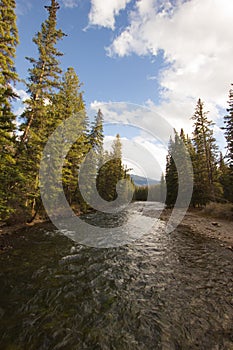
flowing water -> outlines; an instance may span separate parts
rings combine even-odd
[[[0,255],[1,272],[0,303],[0,349],[19,350],[65,349],[70,350],[76,349],[131,350],[181,349],[186,350],[200,349],[207,350],[233,349],[233,253],[220,246],[218,242],[195,235],[180,227],[170,234],[165,234],[163,221],[147,234],[133,243],[121,247],[101,249],[82,246],[63,235],[50,224],[24,229],[20,233],[14,248]],[[106,217],[100,214],[88,215],[95,222],[106,221]],[[140,209],[141,204],[134,203],[127,213],[129,215]],[[149,214],[153,216],[150,204]],[[113,222],[117,220],[115,214]]]

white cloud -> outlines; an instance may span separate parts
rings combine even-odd
[[[100,108],[104,116],[104,120],[108,125],[109,123],[130,126],[142,134],[147,134],[146,138],[149,139],[158,140],[164,144],[167,144],[168,141],[173,132],[174,125],[169,123],[163,115],[159,114],[157,109],[152,102],[145,105],[138,105],[125,102],[102,102],[94,101],[90,106],[91,110],[97,111]]]
[[[62,0],[63,5],[68,8],[73,8],[78,6],[78,4],[79,0]]]
[[[117,55],[122,57],[135,53],[139,55],[156,55],[162,50],[164,54],[164,58],[168,64],[167,68],[160,72],[158,79],[161,89],[162,104],[156,109],[160,114],[165,115],[171,120],[178,124],[187,119],[193,114],[195,103],[199,97],[205,101],[207,109],[211,111],[210,118],[216,120],[219,116],[217,105],[225,109],[229,88],[232,81],[233,71],[232,59],[233,55],[233,33],[231,29],[233,21],[233,0],[197,0],[181,1],[138,0],[135,8],[129,16],[130,24],[113,42],[107,50],[109,56]]]
[[[25,90],[21,89],[17,89],[14,87],[12,87],[14,92],[19,98],[20,100],[24,101],[29,98],[29,95],[28,94]]]
[[[133,168],[132,173],[151,178],[159,179],[162,171],[165,172],[165,166],[167,151],[167,147],[170,137],[174,135],[174,128],[179,131],[182,127],[190,136],[194,128],[192,127],[193,121],[189,119],[193,114],[195,103],[192,99],[184,98],[183,100],[175,101],[164,101],[159,105],[155,105],[153,101],[149,100],[143,106],[127,103],[107,102],[94,101],[90,106],[91,111],[96,113],[100,108],[102,112],[107,131],[110,125],[110,129],[113,134],[119,133],[121,136],[123,147],[123,155],[124,163],[129,168]],[[220,147],[223,150],[225,146],[223,132],[216,124],[214,127],[214,133]],[[206,103],[206,111],[210,111],[209,115],[217,115],[218,111],[214,103]],[[111,150],[111,144],[115,137],[112,134],[105,136],[105,149]],[[183,113],[184,109],[187,113],[184,118]]]
[[[18,117],[19,117],[23,114],[24,110],[24,107],[19,107],[15,110],[14,111],[15,115]]]
[[[115,26],[115,18],[118,14],[119,16],[120,11],[126,8],[126,5],[132,0],[119,0],[115,1],[107,0],[106,1],[100,0],[91,0],[91,9],[89,15],[89,24],[92,25],[96,25],[105,27],[114,30]]]
[[[159,179],[162,171],[165,171],[165,166],[167,150],[167,144],[173,132],[173,127],[162,117],[158,113],[153,103],[148,101],[148,106],[142,106],[123,102],[123,103],[110,102],[106,103],[95,101],[90,106],[91,110],[97,111],[100,108],[103,114],[107,127],[111,126],[111,133],[113,129],[116,135],[117,131],[121,136],[122,143],[123,159],[128,168],[133,168],[133,173],[151,178]],[[114,136],[105,136],[105,148],[109,150]]]

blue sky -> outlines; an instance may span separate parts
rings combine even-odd
[[[61,59],[61,66],[64,70],[70,66],[74,67],[83,85],[84,97],[87,107],[93,114],[100,106],[108,116],[108,110],[112,110],[112,103],[121,101],[141,105],[140,126],[156,134],[160,115],[171,125],[178,130],[183,126],[186,132],[191,133],[190,117],[194,110],[196,102],[199,97],[204,100],[210,118],[216,122],[215,133],[222,149],[224,145],[224,139],[220,128],[224,111],[227,106],[228,93],[233,75],[232,59],[233,55],[233,36],[232,32],[233,14],[233,0],[121,0],[59,0],[61,7],[58,13],[58,25],[67,35],[58,46],[64,55]],[[21,78],[27,79],[27,70],[30,66],[24,56],[36,56],[36,48],[32,41],[32,38],[48,15],[43,5],[49,5],[49,0],[34,1],[30,0],[16,0],[20,41],[17,51],[16,68]],[[147,132],[129,129],[125,131],[123,125],[118,127],[123,137],[136,140],[157,156],[163,170],[165,153],[162,149],[156,137],[154,141]],[[109,122],[123,120],[118,113],[112,113]],[[21,97],[25,97],[25,88],[22,84],[17,86]],[[114,127],[105,132],[109,139],[114,132]],[[123,114],[129,115],[129,104],[125,104],[126,108]],[[154,112],[154,116],[147,113],[147,108]],[[20,106],[18,102],[15,107],[20,112]],[[152,173],[148,175],[156,177]]]
[[[85,100],[88,105],[95,100],[100,101],[125,101],[142,104],[148,99],[152,99],[157,102],[158,98],[158,85],[155,80],[149,79],[162,66],[162,61],[161,57],[154,59],[150,56],[141,57],[135,54],[129,57],[118,57],[112,58],[107,56],[105,48],[110,44],[122,25],[127,24],[127,17],[123,10],[118,19],[119,28],[113,31],[109,28],[105,28],[98,26],[91,26],[85,30],[89,24],[88,17],[91,5],[88,0],[78,1],[78,6],[73,8],[65,7],[61,0],[61,7],[58,13],[58,26],[68,35],[59,43],[59,47],[64,54],[60,61],[63,70],[70,66],[74,67],[80,79],[84,84],[83,89],[85,93]],[[22,77],[27,77],[28,62],[25,60],[25,56],[31,56],[36,55],[35,46],[32,42],[32,37],[40,28],[41,23],[46,17],[47,13],[43,6],[50,3],[47,1],[33,1],[17,0],[19,16],[18,24],[20,39],[20,46],[18,47],[16,64],[18,73]],[[131,5],[128,9],[130,12]],[[26,3],[30,5],[25,6]]]

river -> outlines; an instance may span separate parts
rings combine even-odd
[[[181,227],[169,234],[165,233],[164,223],[160,222],[156,227],[131,244],[113,248],[93,248],[78,244],[65,236],[50,223],[21,230],[14,248],[5,252],[0,255],[1,272],[0,307],[0,350],[6,350],[66,350],[132,350],[190,350],[196,349],[211,350],[233,350],[233,253],[220,246],[218,242],[194,234]],[[99,223],[107,218],[101,214],[89,214],[88,218]],[[128,210],[128,214],[140,209],[140,205],[136,204]]]

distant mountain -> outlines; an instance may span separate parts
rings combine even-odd
[[[135,185],[139,186],[154,185],[158,184],[160,181],[153,179],[147,178],[133,174],[130,175],[135,184]]]

